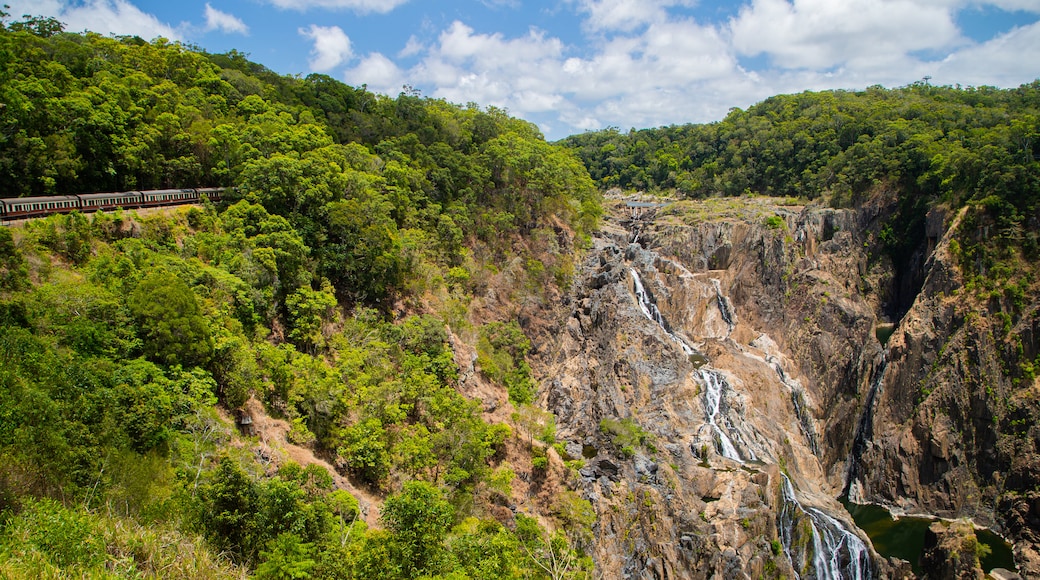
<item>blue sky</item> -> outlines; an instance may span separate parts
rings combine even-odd
[[[872,85],[901,86],[929,77],[933,84],[1012,87],[1040,78],[1040,0],[746,0],[739,2],[683,0],[560,0],[552,3],[509,0],[59,0],[0,0],[14,17],[27,14],[57,17],[69,30],[172,38],[219,53],[235,48],[278,73],[305,75],[316,71],[393,96],[406,85],[451,102],[498,106],[538,124],[549,139],[606,127],[635,128],[719,120],[733,107],[744,108],[774,94],[834,88],[859,89]]]

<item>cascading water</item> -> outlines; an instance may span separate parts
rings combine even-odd
[[[633,280],[636,297],[641,310],[647,318],[661,326],[671,336],[672,334],[659,310],[642,283],[641,279],[635,269],[630,270]]]
[[[711,281],[716,292],[716,298],[719,310],[723,320],[728,325],[730,333],[732,333],[735,327],[736,320],[731,306],[728,300],[723,294],[721,288],[721,282],[717,279],[712,279]]]
[[[863,580],[877,577],[869,549],[859,536],[849,531],[842,522],[818,509],[800,504],[791,481],[783,474],[783,503],[778,512],[778,526],[785,551],[798,577],[846,580]],[[706,422],[710,427],[717,452],[725,458],[742,463],[757,460],[750,447],[741,439],[741,431],[731,424],[725,407],[726,390],[731,388],[722,373],[714,369],[700,368],[695,372],[705,388],[704,399]],[[673,332],[635,269],[630,269],[634,290],[640,310],[647,319],[655,322],[689,357],[697,352],[683,337]],[[769,356],[767,362],[777,372],[782,382],[790,391],[801,428],[814,454],[819,454],[818,439],[805,399],[804,391],[796,380],[789,379],[776,359]],[[719,280],[712,279],[718,307],[723,320],[732,332],[736,322],[732,307],[722,292]],[[880,384],[879,376],[869,396],[868,406],[872,406],[875,393]],[[869,437],[870,428],[858,430]],[[866,418],[860,424],[872,423],[872,418]]]
[[[789,378],[777,359],[772,356],[768,356],[764,359],[777,373],[782,383],[787,386],[791,394],[791,399],[797,417],[799,421],[799,426],[813,454],[819,457],[819,450],[818,435],[805,398],[804,390],[798,382]]]
[[[742,459],[732,440],[725,431],[718,424],[716,419],[721,409],[723,392],[727,384],[722,376],[715,371],[700,368],[699,373],[705,384],[705,409],[708,423],[713,429],[718,449],[722,456],[742,463]]]
[[[744,461],[734,442],[733,437],[740,443],[740,433],[726,421],[726,429],[719,425],[718,418],[723,408],[724,393],[729,387],[724,377],[716,371],[701,368],[698,372],[700,377],[705,384],[705,409],[707,422],[711,427],[715,437],[717,451],[726,458],[740,462]],[[672,340],[676,342],[687,356],[694,355],[697,351],[681,337],[671,331],[669,326],[657,307],[650,294],[645,288],[636,270],[631,268],[634,289],[641,311],[650,320],[658,324]],[[757,456],[744,444],[743,446],[747,451],[746,455],[748,460],[756,460]]]
[[[876,578],[877,574],[866,543],[857,535],[849,531],[842,522],[815,508],[803,506],[798,499],[791,481],[784,473],[781,486],[783,504],[778,513],[778,526],[781,542],[789,561],[798,577],[807,576],[822,580],[864,580]],[[806,538],[801,537],[805,530],[797,522],[808,517],[809,531],[812,535],[811,569],[809,565]]]
[[[857,503],[866,503],[860,496],[859,490],[863,474],[860,460],[873,436],[873,417],[875,409],[877,396],[881,391],[887,364],[887,359],[883,352],[880,363],[876,369],[865,403],[864,409],[857,426],[847,462],[845,487],[842,495]]]
[[[660,312],[656,304],[642,283],[641,279],[635,269],[630,269],[638,304],[644,315],[650,320],[658,324],[666,333],[669,337],[679,345],[687,356],[692,355],[697,351],[683,339],[674,333]]]

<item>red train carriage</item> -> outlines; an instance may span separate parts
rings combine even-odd
[[[79,208],[79,199],[75,196],[49,196],[45,197],[36,197],[14,198],[0,200],[3,218],[9,220],[43,216],[55,213],[67,213]]]

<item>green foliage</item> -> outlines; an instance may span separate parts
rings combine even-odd
[[[261,551],[260,555],[263,562],[256,567],[255,578],[265,580],[294,580],[311,578],[309,571],[317,564],[312,558],[314,546],[310,544],[302,542],[299,537],[291,533],[282,533],[269,543],[269,550]]]
[[[530,375],[530,368],[525,358],[531,347],[530,342],[516,322],[503,323],[499,322],[492,322],[481,327],[477,362],[483,374],[491,380],[505,386],[514,405],[523,405],[531,402],[536,386]]]
[[[634,447],[643,447],[652,452],[656,451],[653,442],[653,436],[645,430],[631,418],[619,419],[605,418],[600,421],[599,429],[604,433],[610,435],[614,444],[620,447],[625,455],[629,456],[634,455]]]
[[[151,359],[164,364],[202,365],[209,361],[213,350],[212,338],[206,320],[202,317],[194,293],[181,279],[171,272],[162,269],[145,275],[129,297],[127,304],[137,321],[144,344],[144,354]]]
[[[407,578],[434,575],[445,569],[447,552],[444,542],[454,516],[454,509],[437,488],[427,482],[413,481],[405,484],[400,494],[390,496],[385,500],[381,513],[381,520],[390,532],[394,549],[399,552],[399,564],[403,576]]]
[[[292,328],[289,333],[289,337],[299,346],[306,351],[312,352],[325,346],[325,338],[322,331],[323,325],[331,321],[337,302],[330,286],[326,285],[318,292],[307,288],[301,288],[286,298],[285,303]]]
[[[19,545],[19,550],[37,552],[57,567],[81,567],[89,569],[99,567],[105,560],[105,547],[102,538],[98,537],[94,523],[90,517],[78,512],[66,509],[56,502],[50,500],[30,501],[23,508],[23,512],[6,523],[4,530],[5,541],[0,544],[8,547],[2,551],[5,557],[12,556],[10,550]]]
[[[533,566],[538,572],[552,578],[585,578],[590,574],[592,567],[591,559],[572,547],[565,534],[561,532],[549,533],[541,527],[535,519],[523,514],[516,514],[516,534],[524,548],[524,550]]]
[[[389,472],[391,465],[391,458],[387,449],[386,434],[379,419],[372,417],[356,424],[346,429],[342,437],[342,446],[338,448],[337,454],[344,459],[346,465],[361,479],[372,484],[379,484]]]
[[[7,519],[0,533],[0,576],[7,578],[65,578],[69,577],[118,578],[159,577],[185,580],[203,578],[240,578],[244,572],[231,566],[221,558],[208,552],[206,546],[197,538],[154,524],[147,527],[137,525],[131,520],[100,516],[81,509],[66,508],[51,500],[27,499],[21,504],[21,511]]]
[[[579,160],[563,148],[545,143],[535,127],[493,108],[462,107],[408,93],[392,100],[323,76],[281,77],[237,54],[209,55],[176,43],[64,33],[55,21],[31,18],[0,27],[0,115],[9,131],[0,144],[0,182],[7,196],[229,185],[224,205],[142,215],[123,210],[85,217],[75,212],[0,231],[0,508],[2,522],[49,509],[62,524],[43,535],[48,538],[87,529],[89,554],[55,562],[42,542],[0,543],[0,576],[217,576],[388,578],[441,574],[445,577],[525,578],[545,576],[518,535],[496,522],[474,520],[453,530],[451,524],[481,510],[488,488],[508,497],[514,473],[490,463],[502,457],[511,427],[484,422],[481,405],[462,396],[447,322],[466,341],[471,297],[517,257],[533,267],[525,291],[568,279],[575,260],[567,253],[593,230],[602,211],[598,194]],[[289,440],[331,454],[341,474],[383,491],[414,479],[387,502],[386,531],[367,531],[356,497],[332,489],[332,477],[323,466],[283,465],[276,473],[238,446],[250,446],[215,408],[217,397],[228,412],[247,404],[253,395],[290,425]],[[517,405],[532,401],[535,387],[525,359],[531,345],[516,323],[483,327],[478,351]],[[553,417],[540,414],[530,426],[532,437],[554,442]],[[58,497],[84,510],[37,508],[32,497]],[[544,539],[536,550],[558,550],[561,538]],[[430,311],[439,314],[393,318],[400,311]],[[87,508],[124,519],[98,519]]]
[[[592,529],[597,517],[595,510],[590,502],[582,498],[576,493],[566,489],[556,499],[554,503],[554,512],[571,539],[579,543],[589,544],[593,538]]]
[[[17,246],[9,229],[0,227],[0,290],[17,290],[27,285],[28,281],[28,270],[22,253]]]
[[[835,207],[857,206],[876,194],[896,195],[895,211],[883,224],[878,237],[901,275],[910,268],[913,256],[925,246],[925,216],[938,203],[955,210],[969,203],[976,208],[963,220],[957,248],[964,271],[981,280],[993,277],[991,269],[999,263],[1009,264],[1008,249],[1020,249],[1027,261],[1037,256],[1040,237],[1026,223],[1036,214],[1040,200],[1040,138],[1039,80],[1005,91],[991,87],[942,87],[919,83],[891,90],[875,86],[862,91],[826,91],[774,96],[745,110],[733,109],[725,119],[713,124],[673,126],[622,133],[615,128],[570,137],[562,141],[579,155],[601,188],[672,190],[689,197],[736,196],[748,191],[778,197],[801,197],[828,201]],[[781,225],[770,217],[769,228]]]
[[[37,334],[55,337],[60,345],[70,347],[81,354],[114,358],[128,357],[138,352],[141,346],[135,323],[121,297],[105,289],[83,281],[59,282],[38,287],[26,299],[26,311],[32,322],[32,327]]]

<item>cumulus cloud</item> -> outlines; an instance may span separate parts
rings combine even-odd
[[[84,2],[70,2],[62,0],[6,0],[2,3],[10,6],[8,12],[16,18],[24,14],[52,17],[64,23],[68,31],[77,32],[87,30],[103,34],[134,35],[149,39],[161,36],[173,40],[183,40],[182,27],[175,28],[161,21],[153,15],[142,11],[127,0],[88,0]]]
[[[407,58],[422,53],[425,47],[418,39],[416,36],[412,35],[407,42],[405,47],[396,55],[400,58]]]
[[[575,0],[580,12],[587,14],[588,18],[585,22],[586,28],[596,31],[630,31],[635,30],[647,24],[664,21],[667,17],[667,9],[676,6],[691,6],[697,3],[692,0]]]
[[[377,92],[390,95],[397,95],[408,80],[405,74],[395,63],[385,56],[379,53],[373,53],[363,58],[356,67],[347,70],[343,77],[344,81],[354,86],[367,85],[368,89]]]
[[[729,24],[734,49],[742,55],[753,56],[765,53],[776,66],[784,68],[826,69],[848,63],[862,62],[864,66],[890,64],[892,59],[913,52],[949,49],[965,42],[954,21],[954,14],[942,1],[882,0],[851,0],[840,2],[828,0],[755,0],[751,5],[745,5]]]
[[[324,27],[312,24],[309,28],[302,28],[298,30],[299,34],[308,38],[313,42],[309,64],[312,71],[317,72],[327,72],[352,58],[353,54],[349,37],[337,26]]]
[[[435,46],[431,47],[420,63],[408,73],[416,84],[437,86],[434,95],[456,102],[478,102],[528,112],[549,110],[561,102],[561,98],[556,89],[562,79],[562,70],[564,45],[559,39],[546,36],[544,32],[532,28],[526,35],[509,39],[500,34],[481,34],[458,20],[441,33]]]
[[[248,34],[248,26],[240,19],[230,14],[226,13],[214,8],[208,3],[206,3],[204,13],[206,21],[205,30],[209,31],[218,30],[228,33]]]
[[[953,53],[940,63],[933,74],[935,82],[949,84],[986,85],[1007,87],[1023,84],[1040,75],[1040,21],[1030,25],[1015,28],[986,42],[968,47]],[[1033,63],[1032,73],[1023,70],[1023,63]]]
[[[358,13],[387,13],[408,2],[408,0],[267,0],[273,5],[280,8],[303,11],[314,8],[323,9],[339,9],[352,10]]]

